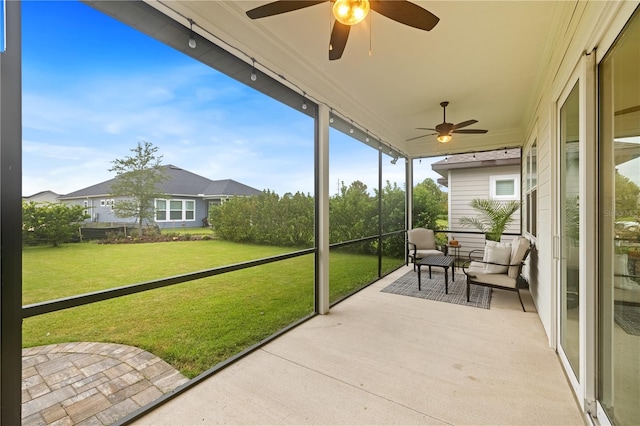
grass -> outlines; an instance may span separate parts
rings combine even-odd
[[[26,319],[23,324],[23,347],[75,341],[95,341],[121,343],[143,348],[161,357],[190,378],[313,312],[314,294],[314,255],[300,257],[151,291]],[[23,252],[23,302],[27,304],[230,264],[292,251],[288,248],[249,245],[210,240],[161,243],[106,245],[90,243],[66,245],[58,249],[46,247],[28,247]],[[331,300],[339,298],[375,278],[377,274],[377,261],[376,257],[344,253],[331,253]],[[385,259],[384,269],[398,266],[399,260]]]

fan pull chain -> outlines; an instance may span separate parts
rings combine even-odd
[[[369,44],[369,56],[372,56],[372,17],[372,13],[369,13],[369,39],[370,37]]]
[[[332,28],[332,16],[333,18],[332,8],[330,4],[329,11],[329,33],[331,38]],[[330,38],[329,45],[329,51],[333,51],[333,47],[331,43],[331,39]]]

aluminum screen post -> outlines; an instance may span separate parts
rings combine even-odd
[[[19,425],[21,421],[21,313],[22,287],[21,283],[22,263],[22,234],[21,230],[22,214],[21,183],[22,179],[21,156],[22,125],[21,106],[21,3],[17,1],[4,1],[5,18],[6,50],[0,54],[0,267],[1,271],[0,294],[0,423],[4,425]]]
[[[330,301],[329,284],[329,260],[330,256],[329,241],[329,113],[329,109],[325,104],[320,104],[318,110],[318,116],[316,120],[316,204],[317,211],[316,216],[317,255],[316,260],[316,308],[318,313],[325,314],[329,312]]]

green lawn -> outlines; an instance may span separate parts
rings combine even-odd
[[[314,255],[306,255],[297,258],[107,301],[26,319],[23,324],[23,343],[25,347],[74,341],[97,341],[121,343],[140,347],[161,357],[190,377],[194,376],[270,335],[289,324],[312,313],[313,309]],[[295,250],[290,248],[249,245],[209,240],[160,243],[106,245],[91,243],[66,245],[58,249],[46,247],[30,247],[23,250],[23,303],[27,304],[140,282],[274,255]],[[375,278],[377,271],[377,258],[370,256],[331,252],[331,299],[335,300]],[[387,271],[398,265],[400,260],[385,259],[384,267]]]

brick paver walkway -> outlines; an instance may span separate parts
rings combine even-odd
[[[77,342],[22,349],[22,425],[108,425],[134,411],[189,380],[164,361],[152,354],[136,347],[116,344],[85,342]]]

